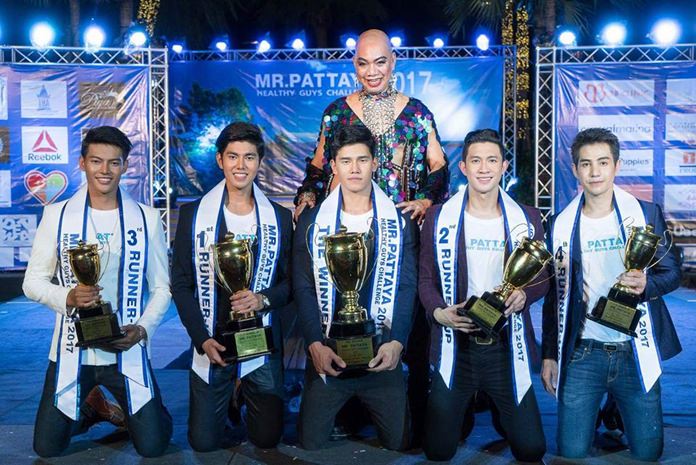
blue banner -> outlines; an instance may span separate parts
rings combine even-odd
[[[570,148],[574,137],[580,130],[591,127],[604,127],[616,134],[621,144],[621,167],[615,182],[639,198],[662,205],[676,243],[684,247],[686,264],[696,265],[696,62],[684,63],[634,64],[584,64],[556,65],[556,93],[555,98],[556,116],[555,210],[563,209],[578,192],[578,185],[573,175]]]
[[[26,267],[36,229],[44,206],[69,198],[84,181],[83,172],[78,168],[82,136],[89,128],[102,125],[116,126],[125,132],[133,144],[133,149],[128,159],[129,167],[121,182],[137,200],[149,202],[149,146],[148,113],[149,100],[147,68],[142,66],[129,67],[61,65],[42,66],[34,65],[0,65],[0,270]]]
[[[320,128],[322,112],[332,101],[355,91],[357,87],[352,61],[313,61],[175,62],[170,64],[170,148],[173,184],[180,195],[198,196],[207,191],[223,177],[214,160],[215,151],[214,142],[223,127],[231,122],[242,120],[258,124],[264,133],[267,150],[258,178],[261,189],[272,195],[293,195],[304,177],[305,159],[312,156]],[[462,59],[435,59],[429,60],[399,59],[395,67],[396,88],[407,95],[418,98],[433,112],[445,150],[449,157],[452,176],[451,186],[453,190],[465,180],[457,167],[464,136],[473,129],[492,127],[497,129],[501,126],[504,62],[502,57],[478,57]]]

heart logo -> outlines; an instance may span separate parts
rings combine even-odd
[[[51,204],[66,190],[68,183],[67,176],[61,171],[55,170],[45,174],[37,170],[32,170],[25,174],[24,181],[25,187],[30,194],[40,202],[44,206]]]

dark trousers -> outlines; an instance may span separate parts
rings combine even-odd
[[[190,369],[189,374],[190,397],[188,429],[188,440],[193,449],[200,452],[212,451],[227,446],[225,442],[225,426],[228,414],[228,406],[234,391],[237,377],[237,364],[231,364],[226,367],[213,366],[209,385]],[[265,364],[241,379],[241,388],[247,407],[246,420],[249,442],[260,448],[272,448],[278,444],[282,435],[283,425],[283,390],[282,369],[280,359],[273,358]]]
[[[320,449],[326,446],[334,423],[335,416],[344,404],[353,396],[358,397],[366,407],[376,427],[379,439],[383,447],[393,450],[399,450],[405,447],[407,432],[407,421],[408,417],[404,379],[401,364],[393,370],[367,374],[360,376],[347,378],[327,376],[326,384],[317,373],[310,358],[308,358],[305,371],[305,384],[302,395],[298,428],[299,441],[303,448],[310,450]]]
[[[80,372],[80,400],[81,410],[84,410],[83,400],[96,385],[104,386],[114,397],[126,415],[126,426],[137,453],[145,457],[157,457],[165,452],[172,434],[172,418],[163,404],[158,386],[152,375],[154,397],[134,415],[129,415],[128,402],[124,376],[118,370],[118,366],[114,365],[98,366],[82,365]],[[47,368],[44,385],[35,423],[33,446],[36,453],[42,457],[58,456],[69,446],[72,436],[86,431],[85,417],[81,413],[79,421],[74,421],[61,412],[54,404],[56,375],[56,363],[51,361]]]
[[[449,460],[455,455],[461,434],[462,420],[476,390],[486,392],[495,404],[500,413],[500,421],[507,435],[513,456],[518,460],[532,462],[541,460],[546,451],[545,438],[541,423],[540,415],[533,389],[529,390],[518,407],[515,401],[509,348],[501,343],[489,345],[479,345],[462,337],[463,344],[458,348],[452,382],[452,388],[448,389],[438,371],[433,374],[431,388],[426,416],[424,451],[429,460]]]

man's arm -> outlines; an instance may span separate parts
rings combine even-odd
[[[298,314],[298,318],[305,341],[305,346],[309,347],[313,342],[323,342],[323,335],[321,323],[321,314],[316,297],[312,258],[307,247],[306,236],[308,228],[312,226],[314,215],[312,210],[305,212],[301,215],[294,234],[292,260],[294,298]]]
[[[557,360],[558,356],[558,321],[557,298],[557,285],[555,277],[555,268],[552,262],[548,267],[548,272],[551,276],[547,293],[545,297],[542,312],[542,359],[550,359]],[[553,245],[550,239],[554,219],[549,221],[547,247],[553,254]]]
[[[441,293],[440,279],[435,257],[435,248],[433,240],[435,226],[435,221],[440,210],[439,206],[430,209],[426,214],[420,235],[420,249],[418,283],[418,293],[422,304],[423,304],[428,321],[432,324],[437,323],[433,315],[436,308],[446,308],[447,305]]]
[[[60,314],[66,314],[67,309],[66,303],[70,288],[58,285],[51,282],[56,273],[57,257],[56,251],[57,247],[56,240],[59,215],[63,204],[45,206],[42,219],[36,231],[30,258],[26,270],[22,288],[27,298],[45,305]]]
[[[642,297],[645,301],[655,299],[671,292],[679,287],[681,275],[680,261],[675,248],[667,249],[673,238],[667,227],[661,208],[655,204],[655,212],[651,221],[655,228],[654,233],[663,237],[655,255],[655,260],[660,260],[656,265],[648,270],[646,278],[647,280],[645,289]],[[664,236],[666,230],[667,232],[667,247],[664,243]]]
[[[402,214],[402,220],[406,223],[403,229],[401,267],[398,279],[398,286],[394,308],[392,326],[390,334],[390,340],[399,342],[405,349],[413,322],[416,302],[416,293],[418,282],[418,265],[417,261],[418,251],[418,229],[415,220],[411,219],[409,214]]]
[[[529,307],[533,303],[545,296],[547,294],[549,287],[549,268],[547,265],[541,272],[530,284],[523,289],[523,291],[526,295],[526,301],[525,306]],[[539,210],[528,207],[527,212],[534,229],[534,234],[533,239],[544,242],[545,238],[544,231]]]

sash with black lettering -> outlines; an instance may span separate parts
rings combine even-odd
[[[457,261],[459,241],[464,212],[468,199],[468,185],[443,205],[437,218],[434,233],[434,240],[443,298],[448,306],[456,304],[457,290]],[[511,364],[513,371],[515,398],[518,405],[531,386],[529,358],[525,333],[525,324],[522,312],[514,312],[510,318],[511,331],[510,329]],[[503,190],[499,189],[498,201],[503,215],[508,254],[519,244],[520,236],[533,238],[534,232],[523,209]],[[441,352],[438,370],[447,386],[451,388],[456,350],[456,340],[453,329],[443,326],[441,330]],[[527,226],[514,238],[510,238],[511,227],[514,232],[519,224]]]
[[[373,218],[376,223],[375,232],[375,267],[371,279],[371,300],[367,310],[369,316],[375,320],[377,332],[382,335],[391,328],[401,265],[402,233],[401,217],[393,203],[373,181],[372,192]],[[321,204],[313,226],[310,232],[310,243],[315,283],[315,289],[325,331],[328,337],[334,311],[336,290],[330,278],[324,257],[324,244],[323,237],[336,233],[340,225],[340,214],[342,206],[342,193],[340,185]]]
[[[147,231],[144,213],[138,204],[120,189],[118,195],[119,217],[122,246],[119,268],[118,297],[118,314],[123,325],[136,324],[142,313],[144,305],[146,266],[148,246]],[[60,410],[72,419],[77,420],[79,413],[79,378],[81,350],[75,347],[76,338],[74,324],[70,318],[64,316],[61,322],[57,358],[56,393],[55,404]],[[62,285],[71,287],[77,284],[69,263],[68,249],[76,246],[78,240],[86,240],[87,236],[86,230],[89,200],[87,188],[85,185],[65,204],[60,216],[58,228],[58,256],[60,263],[59,279]],[[129,414],[134,414],[153,397],[148,358],[146,348],[137,343],[127,351],[117,354],[119,370],[125,377],[129,403]]]
[[[569,205],[559,214],[555,221],[551,238],[555,260],[557,288],[558,334],[558,379],[559,383],[561,379],[563,344],[567,327],[567,318],[570,295],[571,283],[572,246],[575,234],[580,228],[580,213],[585,200],[582,193],[573,199]],[[648,302],[641,302],[637,308],[642,312],[638,328],[639,337],[631,340],[638,365],[643,390],[647,393],[659,378],[662,372],[660,359],[657,349]],[[632,225],[638,227],[645,227],[646,221],[643,211],[637,199],[627,192],[615,185],[613,200],[619,223],[622,236],[625,244],[627,237],[622,218],[632,218]],[[557,390],[561,388],[560,383]]]
[[[225,180],[223,180],[202,198],[195,213],[192,231],[192,253],[198,293],[199,306],[209,335],[213,337],[216,319],[217,295],[215,283],[215,273],[210,244],[217,238],[220,225],[224,218],[223,209],[226,196]],[[257,233],[258,255],[255,262],[255,268],[251,286],[252,292],[257,293],[271,286],[275,277],[276,268],[280,245],[280,228],[273,205],[258,187],[254,183],[253,193],[257,218]],[[194,351],[192,365],[192,370],[204,381],[209,384],[211,365],[207,356]],[[238,363],[238,373],[241,378],[267,362],[267,355]],[[264,325],[271,325],[272,312],[267,312],[263,317]]]

